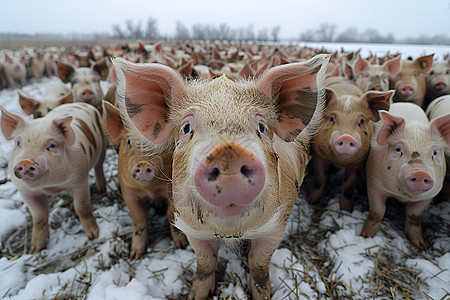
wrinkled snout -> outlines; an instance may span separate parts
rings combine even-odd
[[[26,181],[32,181],[39,177],[40,173],[40,169],[37,162],[27,159],[19,162],[14,168],[14,175],[19,179]]]
[[[416,92],[416,90],[413,85],[409,84],[404,84],[406,85],[401,86],[399,90],[399,92],[401,95],[406,97],[411,96]]]
[[[214,148],[199,165],[195,172],[195,186],[199,194],[207,201],[218,208],[223,215],[229,216],[237,214],[242,211],[244,206],[256,199],[261,192],[265,184],[265,169],[263,163],[250,151],[241,145],[236,143],[223,143]]]
[[[334,143],[334,147],[336,151],[339,155],[345,156],[349,156],[357,152],[359,148],[359,144],[358,143],[351,135],[347,134],[344,134],[338,138]]]
[[[428,172],[421,170],[417,170],[410,172],[405,178],[405,183],[408,189],[414,194],[420,194],[428,191],[433,188],[434,184],[434,180]]]
[[[85,88],[87,89],[84,89],[80,96],[80,98],[84,101],[89,101],[95,98],[95,94],[94,93],[90,88]]]
[[[139,162],[135,164],[131,170],[131,174],[134,179],[144,185],[149,183],[155,178],[156,172],[156,168],[148,162],[146,161],[139,161]]]

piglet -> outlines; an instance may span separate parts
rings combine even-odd
[[[397,76],[390,80],[390,88],[396,90],[393,100],[396,102],[410,102],[422,106],[426,91],[426,83],[425,76],[429,71],[433,64],[433,54],[429,55],[421,56],[414,60],[404,60],[400,71]]]
[[[71,103],[73,102],[72,92],[70,90],[66,85],[62,84],[57,84],[48,88],[42,99],[37,99],[34,97],[29,96],[20,91],[18,92],[19,96],[19,103],[24,113],[28,115],[32,115],[36,118],[42,117],[46,115],[57,106],[62,104]]]
[[[105,59],[104,59],[96,63],[91,67],[84,67],[76,68],[70,64],[67,64],[60,61],[56,61],[58,75],[63,83],[71,83],[72,87],[73,97],[73,102],[86,102],[96,107],[100,112],[102,108],[102,102],[104,95],[100,83],[101,80],[105,80],[108,74],[108,67]]]
[[[450,95],[446,95],[437,98],[433,100],[427,108],[426,112],[429,119],[432,120],[446,114],[450,113]],[[446,151],[446,157],[447,169],[444,181],[444,185],[440,193],[434,198],[437,202],[444,201],[449,201],[450,197],[450,151]]]
[[[441,96],[450,94],[450,59],[434,62],[429,72],[426,76],[426,91],[425,102],[423,106],[425,109],[429,103],[433,100]]]
[[[270,69],[255,80],[231,80],[224,75],[213,80],[185,81],[179,73],[169,67],[158,64],[135,64],[119,58],[112,60],[118,80],[116,98],[125,124],[133,138],[141,144],[149,155],[159,155],[174,150],[172,173],[172,199],[174,207],[174,225],[184,232],[197,257],[197,270],[188,299],[206,299],[215,287],[215,271],[220,243],[247,241],[251,243],[248,257],[250,274],[249,285],[253,299],[269,299],[271,294],[269,271],[271,257],[282,239],[290,213],[297,197],[309,158],[308,153],[309,141],[321,119],[324,93],[323,82],[329,55],[319,55],[300,63],[287,64]]]
[[[10,89],[16,88],[16,83],[18,83],[20,87],[23,87],[25,83],[27,75],[27,70],[25,64],[25,58],[22,54],[20,57],[12,56],[5,54],[4,69],[6,79]]]
[[[33,229],[30,253],[35,253],[44,248],[49,234],[48,221],[48,211],[46,195],[64,191],[72,192],[74,200],[74,208],[89,239],[98,238],[98,228],[90,207],[90,192],[88,180],[88,171],[95,166],[96,182],[97,188],[100,193],[105,191],[106,185],[102,165],[105,154],[105,145],[101,125],[100,113],[92,106],[85,103],[77,103],[75,104],[66,104],[59,106],[50,112],[47,116],[29,121],[9,112],[2,108],[1,129],[6,139],[15,141],[15,148],[12,153],[8,166],[11,179],[31,212],[33,223]]]
[[[364,93],[361,89],[352,82],[341,77],[330,77],[325,80],[327,105],[321,125],[313,140],[312,152],[313,156],[312,160],[314,171],[314,181],[309,191],[308,202],[314,204],[322,195],[330,165],[338,167],[345,167],[345,176],[342,186],[342,191],[340,203],[342,209],[349,211],[353,210],[353,196],[355,187],[364,167],[364,163],[369,151],[370,142],[373,132],[373,123],[379,120],[379,110],[388,110],[394,91],[369,91]]]
[[[385,201],[387,197],[394,197],[403,202],[407,202],[405,232],[412,244],[418,247],[426,247],[422,236],[421,227],[421,216],[425,208],[438,193],[442,187],[446,169],[444,149],[450,150],[450,113],[440,116],[429,121],[423,109],[414,103],[394,103],[388,112],[381,111],[381,119],[376,125],[376,129],[371,142],[371,149],[366,163],[367,185],[370,209],[368,216],[364,223],[361,235],[365,237],[372,237],[376,234],[386,209]]]
[[[123,198],[131,213],[133,220],[133,229],[132,244],[130,254],[130,259],[140,259],[145,252],[145,248],[148,242],[148,233],[147,226],[148,212],[147,201],[152,201],[155,206],[166,206],[169,195],[169,185],[171,177],[172,159],[172,152],[168,152],[163,155],[157,156],[146,155],[132,140],[123,125],[119,109],[114,106],[107,101],[103,101],[103,123],[109,137],[112,145],[120,144],[118,166],[118,176]],[[186,239],[177,232],[173,232],[174,241],[176,248],[186,247],[187,243]],[[171,203],[169,203],[168,213],[172,212]],[[169,215],[169,219],[172,219],[173,213]]]

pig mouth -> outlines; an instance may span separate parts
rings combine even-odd
[[[442,82],[438,82],[440,83],[435,84],[434,88],[438,91],[440,91],[446,88],[448,86],[444,83]]]

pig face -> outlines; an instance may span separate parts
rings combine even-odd
[[[33,114],[34,118],[38,118],[43,117],[56,107],[62,104],[69,103],[73,102],[72,92],[68,88],[63,85],[60,85],[48,90],[45,96],[40,100],[26,95],[19,91],[19,103],[21,107],[25,114],[29,115]]]
[[[426,85],[425,76],[429,71],[433,63],[433,55],[429,55],[425,56],[422,56],[413,61],[409,60],[403,61],[401,71],[390,83],[390,88],[396,90],[394,98],[394,102],[411,102],[421,106],[423,102],[426,91]]]
[[[327,105],[321,125],[315,136],[313,145],[315,153],[333,162],[338,165],[344,165],[361,162],[365,159],[369,150],[370,140],[373,133],[372,122],[378,120],[378,110],[388,110],[393,91],[383,92],[370,91],[363,94],[357,87],[340,78],[331,78],[326,80]]]
[[[59,76],[64,83],[70,82],[72,85],[73,98],[74,102],[85,102],[94,106],[101,111],[101,102],[104,96],[100,84],[100,80],[105,80],[108,74],[108,68],[105,59],[92,66],[92,68],[85,67],[75,68],[71,65],[57,61],[58,73]]]
[[[450,61],[446,61],[434,62],[432,67],[426,77],[427,89],[427,93],[431,95],[432,99],[431,100],[441,95],[450,94]]]
[[[389,88],[389,79],[393,78],[397,75],[400,70],[401,64],[401,60],[400,56],[387,61],[382,65],[370,64],[359,56],[358,57],[353,66],[353,73],[355,82],[364,92],[372,90],[377,91],[387,91]]]
[[[399,199],[405,201],[418,201],[433,198],[441,189],[446,170],[445,149],[450,149],[450,132],[449,128],[450,120],[450,113],[434,119],[429,124],[425,116],[425,121],[414,121],[392,113],[382,112],[382,123],[374,145],[374,151],[382,160],[385,169],[381,171],[383,175],[376,178],[385,189]],[[421,110],[417,106],[415,110]],[[423,110],[420,114],[424,114]]]

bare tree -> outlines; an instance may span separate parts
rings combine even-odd
[[[268,31],[269,31],[266,27],[262,29],[258,32],[257,40],[262,41],[268,41],[269,39],[269,35]]]
[[[179,21],[176,22],[176,27],[175,32],[174,39],[179,41],[188,40],[190,39],[190,34],[189,30],[184,24]]]
[[[123,31],[120,26],[121,25],[115,24],[112,29],[113,33],[113,38],[120,39],[125,39],[125,35]]]
[[[310,42],[315,41],[315,34],[314,30],[310,29],[307,29],[306,31],[300,34],[300,39],[301,41]]]
[[[316,32],[318,41],[325,41],[332,42],[336,31],[336,25],[334,24],[325,23],[321,23],[318,30]]]
[[[280,30],[280,26],[275,26],[277,27],[273,27],[271,31],[272,40],[276,42],[278,41],[278,37]]]
[[[340,34],[338,36],[336,39],[337,42],[356,42],[360,40],[360,34],[358,33],[358,29],[355,27],[349,27]]]
[[[147,21],[146,31],[145,34],[145,38],[151,40],[156,40],[160,38],[160,34],[157,25],[157,20],[151,17],[149,17]]]
[[[142,39],[143,37],[142,31],[141,28],[141,21],[140,21],[135,25],[134,25],[132,20],[127,20],[126,23],[126,27],[128,31],[128,37],[134,39]]]

